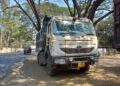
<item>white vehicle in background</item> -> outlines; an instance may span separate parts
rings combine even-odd
[[[40,33],[38,33],[40,37],[36,37],[40,39],[36,39],[38,47],[37,45],[36,47],[38,51],[38,63],[41,65],[46,65],[48,73],[48,74],[52,76],[56,74],[59,70],[68,69],[81,70],[79,71],[85,72],[89,70],[89,66],[95,64],[95,63],[98,59],[99,56],[98,51],[98,42],[96,34],[92,23],[89,19],[84,18],[76,19],[78,18],[69,17],[65,17],[55,16],[48,20],[47,26],[43,27],[45,29],[42,29]],[[43,23],[45,22],[44,20]]]

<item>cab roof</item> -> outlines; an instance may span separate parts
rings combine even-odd
[[[56,20],[61,21],[81,21],[88,22],[92,23],[93,22],[89,19],[85,18],[79,18],[67,16],[55,16],[51,18],[52,21]]]

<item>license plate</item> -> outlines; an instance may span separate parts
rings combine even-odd
[[[83,68],[81,67],[85,67],[85,62],[81,62],[79,63],[78,64],[78,69]]]

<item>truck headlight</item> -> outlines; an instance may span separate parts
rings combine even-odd
[[[55,59],[54,62],[56,64],[65,64],[66,63],[65,59]]]

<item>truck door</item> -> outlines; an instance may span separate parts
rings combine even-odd
[[[43,26],[41,32],[41,38],[42,42],[41,40],[42,51],[46,50],[45,49],[46,43],[46,39],[47,27],[49,22],[51,18],[46,16],[45,17],[43,20]]]

